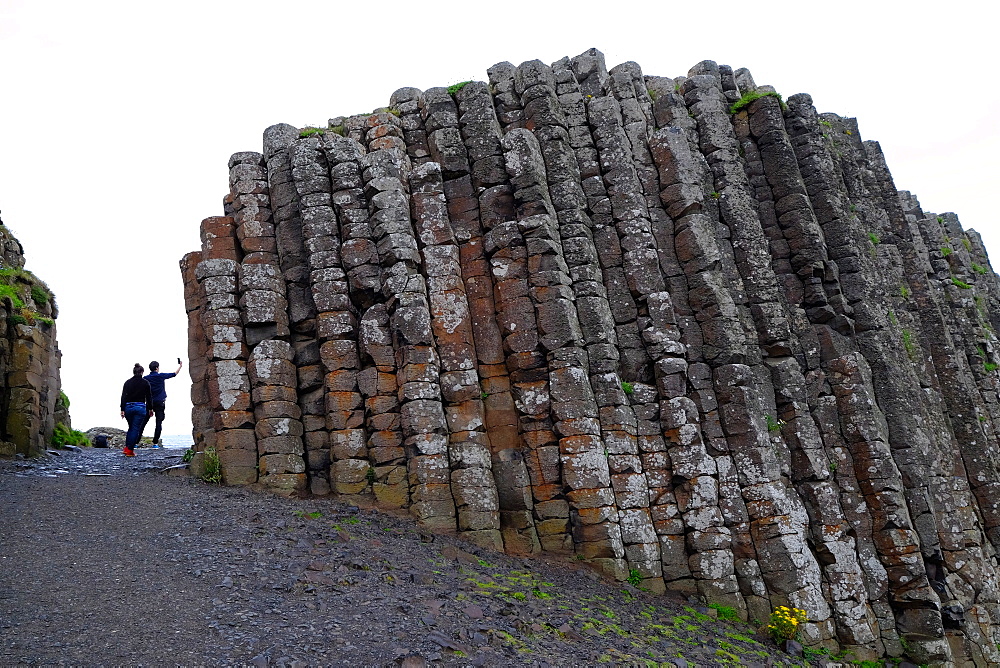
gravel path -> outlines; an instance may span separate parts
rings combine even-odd
[[[85,450],[36,461],[0,461],[0,665],[166,666],[179,665],[327,666],[520,665],[535,666],[594,665],[758,666],[796,664],[747,625],[716,620],[715,611],[606,580],[571,559],[520,559],[487,552],[451,537],[422,533],[409,519],[349,506],[327,499],[290,499],[158,473],[180,459],[181,450],[139,450],[136,459],[124,459],[119,450]]]

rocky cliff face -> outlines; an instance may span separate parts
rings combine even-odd
[[[25,262],[21,245],[0,220],[0,458],[20,454],[31,456],[41,454],[48,446],[57,423],[70,427],[68,408],[60,398],[60,352],[57,345],[55,320],[57,311],[52,294],[44,283],[23,269]]]
[[[258,483],[284,493],[307,491],[407,508],[420,522],[511,553],[570,552],[619,578],[637,573],[650,590],[672,589],[736,608],[746,618],[764,620],[778,604],[807,610],[806,643],[850,649],[859,657],[904,656],[920,661],[1000,662],[995,641],[1000,610],[996,548],[1000,539],[997,376],[1000,285],[977,233],[963,230],[953,214],[926,214],[912,195],[896,190],[877,143],[862,141],[855,120],[817,112],[807,94],[784,101],[747,72],[705,61],[677,79],[644,75],[634,62],[608,69],[594,50],[554,63],[497,64],[488,81],[428,90],[399,89],[377,113],[333,119],[325,132],[277,124],[264,131],[263,152],[233,154],[224,215],[202,221],[202,248],[181,260],[189,318],[196,445],[217,452],[227,484]]]

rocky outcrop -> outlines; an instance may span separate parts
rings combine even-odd
[[[70,428],[68,406],[60,389],[60,352],[57,345],[55,319],[58,314],[53,295],[46,285],[24,268],[25,261],[21,245],[0,220],[0,457],[10,457],[16,455],[33,456],[43,453],[49,445],[57,423]]]
[[[571,552],[617,578],[633,577],[654,591],[676,590],[763,621],[780,604],[806,610],[805,642],[866,657],[905,656],[919,662],[996,663],[1000,605],[1000,462],[997,449],[1000,286],[979,236],[950,214],[926,214],[912,194],[896,190],[877,142],[862,142],[855,120],[817,112],[807,94],[783,99],[746,72],[705,60],[677,79],[644,75],[635,62],[607,69],[602,54],[594,50],[556,63],[496,64],[485,82],[393,93],[388,109],[334,120],[326,130],[277,125],[265,130],[263,152],[234,154],[223,214],[202,221],[202,248],[181,260],[189,322],[196,450],[217,452],[226,484],[258,483],[282,493],[331,494],[409,510],[420,522],[511,553]]]

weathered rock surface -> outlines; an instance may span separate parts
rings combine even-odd
[[[0,457],[35,456],[45,452],[57,423],[71,428],[68,406],[60,399],[60,368],[61,354],[57,345],[55,318],[59,315],[53,297],[47,286],[24,268],[25,261],[21,245],[0,220]]]
[[[742,617],[764,619],[780,604],[805,609],[804,644],[876,657],[983,665],[1000,662],[996,641],[1000,616],[1000,460],[997,447],[1000,286],[979,236],[950,214],[926,214],[911,193],[896,190],[877,142],[862,142],[855,120],[817,113],[808,94],[782,100],[743,71],[705,60],[677,79],[644,75],[635,62],[607,69],[599,51],[553,63],[497,64],[483,81],[446,89],[399,89],[385,111],[333,120],[323,134],[279,124],[265,130],[262,153],[234,153],[223,215],[202,221],[202,248],[181,260],[189,319],[196,450],[216,449],[227,484],[260,484],[282,493],[368,497],[384,507],[407,508],[425,527],[456,531],[480,545],[520,554],[570,551],[614,577],[638,576],[653,591],[673,590],[736,609]]]

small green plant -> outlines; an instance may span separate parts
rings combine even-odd
[[[651,100],[655,102],[658,96],[658,91],[657,91],[653,89],[647,89],[647,92]]]
[[[64,423],[60,422],[55,425],[50,442],[54,447],[61,448],[67,445],[85,446],[91,444],[85,433],[69,428]]]
[[[43,306],[47,304],[49,300],[49,295],[40,285],[32,285],[30,289],[31,299],[39,306]]]
[[[486,391],[482,391],[480,395],[481,400],[486,400],[488,399],[490,395]]]
[[[972,263],[971,267],[974,272],[980,274],[987,274],[987,269],[983,266],[976,263]]]
[[[911,294],[909,288],[904,285],[900,285],[900,295],[904,300],[908,300]]]
[[[894,326],[898,325],[898,321],[894,311],[890,310],[889,312],[888,310],[888,316],[890,323]]]
[[[966,251],[971,251],[971,243],[967,237],[963,237],[961,241],[962,241],[962,244]]]
[[[317,135],[321,135],[325,134],[325,130],[323,128],[311,127],[307,127],[300,132],[299,135],[300,138],[304,138],[311,137]]]
[[[807,663],[811,663],[816,660],[829,655],[830,653],[827,648],[816,649],[807,647],[803,647],[803,657]]]
[[[188,463],[192,460],[195,453],[192,448],[188,448],[184,453],[182,457],[182,463]]]
[[[936,219],[938,223],[943,225],[945,222],[942,216],[937,216]]]
[[[856,205],[852,203],[852,204],[849,205],[849,211],[853,213],[854,212],[856,211]]]
[[[971,289],[972,285],[964,282],[952,276],[951,280],[952,284],[962,289]]]
[[[360,523],[362,521],[356,516],[351,516],[345,521],[349,524],[355,525]]]
[[[627,395],[631,395],[634,391],[634,387],[632,383],[628,382],[622,382],[621,387],[622,391]]]
[[[377,478],[376,472],[373,467],[369,467],[366,472],[365,476],[366,480],[369,484],[374,484]]]
[[[642,580],[642,575],[638,569],[630,569],[629,574],[625,581],[631,585],[637,587],[641,584]]]
[[[574,557],[575,560],[580,561],[581,561],[585,560],[585,556],[581,553],[576,553]]]
[[[824,120],[819,121],[819,122],[821,126],[822,125],[828,128],[832,128],[832,123],[828,121]]]
[[[916,345],[913,339],[913,335],[911,331],[907,329],[902,329],[902,336],[904,348],[909,357],[913,359],[916,352]]]
[[[220,484],[222,479],[221,470],[221,464],[217,453],[215,449],[210,447],[204,451],[204,469],[201,477],[203,481],[214,484]]]
[[[27,318],[22,315],[18,314],[13,314],[8,317],[8,324],[12,326],[15,325],[24,325],[28,324]]]
[[[328,128],[329,132],[340,135],[340,136],[344,136],[345,128],[343,124],[339,124]]]
[[[319,511],[311,512],[307,512],[299,510],[294,513],[297,517],[305,519],[318,519],[323,514]]]
[[[800,633],[800,628],[807,618],[804,610],[796,608],[789,608],[785,606],[779,606],[770,614],[770,622],[766,628],[766,630],[772,637],[779,644],[787,640],[792,640],[797,638]]]
[[[940,251],[944,257],[946,257],[950,255],[955,251],[949,247],[941,247]]]
[[[838,468],[839,462],[836,460],[831,460],[829,463],[828,467],[831,474],[835,474]]]
[[[23,309],[25,305],[24,303],[13,286],[4,284],[0,284],[0,300],[5,298],[10,299],[11,303],[15,309]]]
[[[10,298],[13,305],[19,309],[24,308],[25,302],[29,297],[39,306],[43,306],[54,300],[51,290],[31,272],[23,269],[1,269],[0,274],[0,298]]]
[[[776,420],[768,414],[764,415],[767,428],[769,432],[775,432],[780,431],[781,427],[787,423],[785,421],[780,419]]]
[[[50,327],[54,324],[54,320],[50,318],[41,316],[36,316],[36,320],[40,323],[46,326]]]
[[[718,191],[714,191],[710,193],[710,197],[713,199],[717,200],[721,198],[721,193],[717,192]]]
[[[775,97],[778,101],[780,106],[783,111],[788,110],[784,102],[781,95],[773,91],[757,92],[759,91],[749,91],[743,95],[740,99],[732,104],[729,110],[731,114],[735,114],[756,100],[766,97]]]
[[[447,92],[452,95],[456,94],[458,92],[464,88],[468,84],[473,82],[469,80],[451,85],[447,87]]]
[[[1000,365],[1000,364],[992,362],[984,362],[984,367],[986,372],[992,372],[996,370]]]
[[[715,603],[710,603],[708,607],[717,611],[719,619],[726,621],[739,621],[739,616],[735,608]]]
[[[873,245],[878,245],[881,241],[879,236],[873,232],[869,232],[868,237]]]
[[[984,416],[981,415],[977,417],[977,418],[980,423],[985,423],[987,420],[988,419]]]

